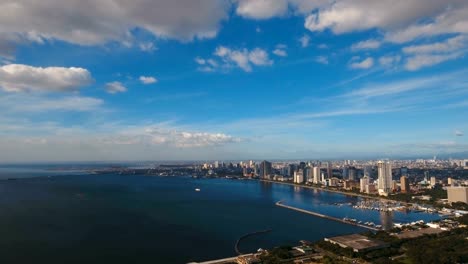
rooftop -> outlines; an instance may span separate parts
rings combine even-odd
[[[352,248],[356,252],[365,251],[374,249],[383,248],[389,245],[379,240],[372,239],[362,235],[356,234],[351,235],[339,236],[336,237],[326,238],[324,240],[334,244],[337,244],[345,248]]]

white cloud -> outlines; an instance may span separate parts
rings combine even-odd
[[[409,54],[433,53],[444,53],[449,52],[456,51],[468,45],[468,40],[467,36],[463,35],[459,35],[448,39],[444,41],[440,42],[430,43],[432,44],[416,45],[408,46],[403,48],[403,52]]]
[[[259,66],[263,66],[272,65],[273,63],[273,61],[269,59],[269,57],[268,53],[264,50],[259,48],[255,48],[249,52],[249,61],[254,64]]]
[[[20,64],[8,64],[0,67],[0,88],[6,91],[11,92],[42,91],[42,92],[63,91],[74,91],[81,87],[88,85],[93,81],[90,73],[87,69],[72,67],[68,68],[62,67],[36,67]]]
[[[0,97],[0,111],[4,113],[35,113],[55,111],[66,111],[85,112],[94,111],[100,108],[104,104],[103,100],[97,98],[81,96],[76,95],[72,96],[46,97],[41,95],[39,96],[28,94],[8,94]]]
[[[233,0],[238,3],[236,10],[237,14],[243,17],[255,19],[268,19],[274,17],[279,17],[287,15],[291,13],[296,14],[306,14],[319,7],[332,1],[328,0],[313,0],[315,1],[307,0]]]
[[[16,2],[6,1],[0,2],[0,9],[3,13],[0,17],[0,34],[19,34],[24,39],[39,42],[50,39],[57,39],[76,44],[87,45],[101,44],[110,41],[129,42],[132,38],[131,31],[135,28],[141,28],[159,37],[164,37],[182,40],[190,40],[194,38],[210,38],[215,36],[219,29],[220,21],[227,18],[230,1],[224,0],[160,0],[156,1],[146,0],[118,1],[44,0],[40,1],[32,0],[25,0]],[[53,10],[53,19],[51,19],[51,10]]]
[[[149,76],[140,76],[139,79],[143,84],[152,84],[158,82],[158,81],[155,77]]]
[[[150,53],[158,49],[153,42],[143,42],[139,44],[139,47],[141,51],[148,52]]]
[[[400,94],[404,93],[420,91],[423,93],[434,95],[434,91],[428,92],[431,89],[436,89],[440,91],[442,86],[448,87],[448,84],[458,83],[458,81],[462,76],[466,75],[466,71],[459,71],[461,72],[447,73],[435,76],[409,79],[377,84],[369,85],[359,89],[356,89],[343,95],[344,97],[353,98],[362,98],[366,99]],[[463,89],[467,86],[461,86],[456,89]]]
[[[142,160],[151,157],[155,159],[199,159],[225,153],[228,146],[234,146],[242,142],[242,139],[225,133],[205,131],[178,126],[170,122],[146,124],[96,123],[79,125],[71,127],[49,122],[14,121],[0,120],[0,145],[3,150],[0,154],[0,159],[4,161],[23,161],[80,160]]]
[[[199,147],[203,147],[233,143],[240,142],[240,139],[223,133],[192,132],[186,131],[169,130],[167,129],[156,127],[145,128],[145,133],[151,137],[151,143],[156,144],[168,144],[177,147],[186,148]]]
[[[310,15],[306,18],[305,27],[312,31],[321,31],[328,28],[338,34],[347,32],[365,30],[375,28],[379,28],[387,30],[418,22],[421,18],[430,17],[444,11],[450,5],[449,1],[436,1],[412,0],[397,2],[390,0],[382,0],[378,1],[368,0],[350,0],[346,1],[334,1],[331,4],[321,8],[318,12]]]
[[[236,11],[237,14],[244,17],[256,19],[266,19],[277,16],[282,16],[286,14],[288,10],[288,0],[237,0],[238,4]]]
[[[455,52],[457,53],[445,54],[424,54],[413,56],[407,59],[407,61],[405,65],[405,68],[410,71],[414,71],[424,67],[435,65],[446,61],[455,59],[459,58],[464,54],[460,52]]]
[[[127,89],[122,83],[115,81],[114,82],[110,82],[105,85],[106,91],[111,94],[122,93],[127,91]]]
[[[442,62],[459,58],[465,54],[467,50],[468,44],[468,40],[467,36],[463,35],[459,35],[454,37],[449,38],[443,41],[427,44],[413,45],[404,47],[403,50],[404,53],[409,55],[406,62],[405,67],[408,70],[412,71],[417,70],[421,68],[438,64]]]
[[[356,51],[361,50],[372,49],[376,49],[380,47],[382,43],[381,42],[381,41],[373,39],[369,39],[371,40],[362,41],[352,45],[351,48],[351,50]]]
[[[328,45],[326,44],[322,44],[324,43],[317,45],[317,48],[322,49],[327,49],[328,47]]]
[[[204,65],[206,64],[206,60],[200,57],[197,57],[194,59],[196,63],[200,65]]]
[[[459,33],[464,34],[468,33],[468,1],[452,1],[439,1],[443,6],[438,15],[426,23],[415,23],[405,27],[396,30],[390,31],[385,34],[385,39],[388,41],[398,43],[405,43],[419,38],[435,36],[445,34],[455,34]],[[426,4],[425,0],[422,4]]]
[[[462,136],[465,134],[463,132],[459,130],[455,130],[455,136]]]
[[[287,52],[285,50],[281,49],[276,49],[273,51],[273,55],[274,54],[281,57],[285,57],[287,56]]]
[[[383,56],[379,58],[379,62],[381,66],[386,67],[390,67],[394,66],[400,62],[402,56],[398,55],[393,56],[389,55],[387,56]]]
[[[324,56],[317,56],[315,59],[316,62],[327,65],[329,64],[328,57]]]
[[[268,53],[264,50],[260,48],[256,48],[252,50],[245,49],[237,50],[231,49],[224,46],[220,46],[215,50],[214,55],[218,57],[223,61],[223,65],[219,65],[212,58],[206,61],[211,65],[203,68],[206,71],[214,71],[219,67],[227,69],[233,65],[238,67],[242,69],[247,72],[252,71],[252,65],[261,66],[268,66],[273,64],[273,61],[269,57]]]
[[[367,69],[373,66],[374,65],[374,61],[373,58],[369,57],[361,61],[355,61],[350,63],[349,67],[353,69]]]
[[[288,55],[286,51],[287,47],[286,45],[282,44],[278,44],[274,50],[273,49],[273,54],[274,54],[281,57],[286,57]]]
[[[301,45],[301,47],[303,47],[304,48],[309,46],[310,38],[308,35],[303,35],[300,39],[299,37],[299,41]]]

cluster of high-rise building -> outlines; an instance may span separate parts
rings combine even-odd
[[[468,170],[468,160],[439,160],[435,157],[429,160],[386,160],[376,161],[370,160],[362,161],[350,160],[321,162],[323,161],[279,161],[271,162],[266,160],[262,161],[218,162],[206,163],[201,166],[202,169],[207,169],[214,172],[229,169],[241,172],[244,177],[257,177],[263,179],[293,182],[299,184],[311,184],[334,187],[339,187],[349,190],[356,189],[364,193],[381,195],[386,196],[393,192],[409,193],[416,192],[421,189],[434,188],[438,185],[451,186],[468,185],[468,181],[451,178],[457,173]]]

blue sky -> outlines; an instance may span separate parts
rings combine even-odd
[[[466,1],[437,1],[415,0],[402,2],[361,0],[220,0],[98,1],[94,2],[46,0],[42,1],[25,0],[0,2],[0,161],[47,161],[209,159],[308,159],[409,157],[440,155],[468,151],[468,141],[464,134],[468,129],[468,5]]]

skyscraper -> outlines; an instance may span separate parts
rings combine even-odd
[[[313,182],[314,184],[318,184],[320,181],[320,167],[314,167],[313,170]]]
[[[331,162],[327,162],[327,177],[329,178],[333,177],[333,173],[332,164]]]
[[[370,181],[368,176],[364,176],[364,177],[360,179],[360,192],[366,192],[366,186],[369,185]]]
[[[392,170],[391,163],[389,162],[379,161],[378,164],[378,189],[379,195],[382,195],[386,196],[391,192],[392,186]]]
[[[342,169],[342,176],[343,180],[348,179],[349,172],[349,168],[350,167],[346,166]]]
[[[265,160],[261,162],[260,167],[260,177],[265,179],[269,179],[272,172],[272,164],[269,162]]]
[[[348,179],[354,181],[357,179],[357,171],[355,167],[353,166],[351,167],[349,167],[348,172]]]
[[[313,172],[312,167],[308,166],[304,169],[304,178],[305,182],[312,182],[313,180]]]
[[[409,181],[407,177],[406,176],[402,176],[400,179],[400,184],[401,192],[404,193],[408,193],[410,190]]]
[[[303,171],[302,169],[298,169],[298,170],[294,172],[294,181],[295,183],[299,183],[299,184],[304,182],[304,176]]]
[[[434,187],[435,186],[437,182],[436,181],[436,177],[434,176],[433,175],[430,179],[430,183],[431,187]]]

